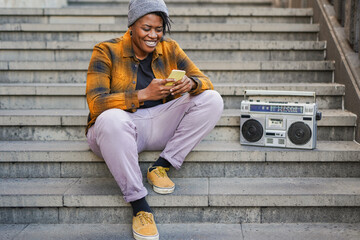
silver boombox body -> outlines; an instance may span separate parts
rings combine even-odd
[[[277,147],[289,148],[310,149],[316,148],[317,128],[317,120],[321,120],[321,113],[318,112],[316,103],[281,102],[242,100],[241,105],[240,136],[240,143],[246,145]]]

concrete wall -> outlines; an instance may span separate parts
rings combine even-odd
[[[359,26],[360,18],[359,20],[360,12],[359,0],[347,0],[345,6],[344,24],[345,32],[346,36],[349,41],[350,45],[351,45],[355,52],[359,52],[359,47],[358,43],[359,39]]]
[[[59,8],[67,6],[67,0],[0,0],[0,6],[3,8]]]
[[[344,108],[358,115],[355,137],[357,142],[360,142],[360,106],[360,61],[357,55],[350,46],[346,36],[344,28],[340,24],[337,19],[335,10],[328,0],[313,0],[309,2],[309,7],[313,8],[314,12],[314,22],[320,24],[319,40],[323,40],[327,41],[327,59],[331,60],[335,60],[335,72],[334,81],[346,85],[346,90],[344,100]]]

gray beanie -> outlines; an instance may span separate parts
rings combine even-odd
[[[149,13],[154,12],[164,12],[169,17],[168,10],[164,1],[162,0],[130,0],[129,4],[128,21],[128,27],[130,26],[137,20],[143,16]]]

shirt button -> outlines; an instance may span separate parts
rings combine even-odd
[[[135,106],[135,104],[132,104],[133,109]]]
[[[132,83],[135,84],[137,82],[133,81]]]

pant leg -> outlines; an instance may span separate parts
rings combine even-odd
[[[180,168],[185,158],[196,145],[213,129],[220,118],[223,110],[223,100],[218,92],[211,90],[207,90],[200,94],[195,96],[187,94],[166,104],[149,109],[150,114],[153,118],[151,122],[152,133],[147,142],[146,150],[163,150],[160,156],[168,160],[176,170]]]
[[[138,157],[138,144],[142,145],[137,134],[137,127],[131,118],[129,113],[119,109],[111,109],[102,113],[97,119],[94,125],[89,129],[87,137],[89,145],[93,152],[104,159],[110,171],[114,177],[124,196],[125,201],[129,202],[137,200],[147,195],[147,191],[142,182],[142,174],[139,166]]]

